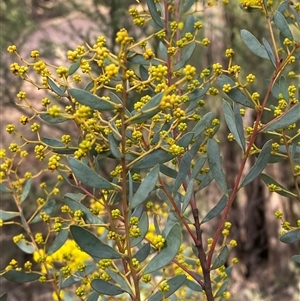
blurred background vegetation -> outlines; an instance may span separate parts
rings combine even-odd
[[[39,49],[41,56],[51,62],[57,61],[63,64],[69,64],[65,54],[67,50],[75,48],[77,44],[92,43],[94,38],[99,35],[105,35],[110,49],[115,49],[115,33],[124,26],[135,36],[146,34],[144,30],[134,29],[127,13],[128,7],[134,4],[135,0],[90,0],[86,1],[74,0],[1,0],[0,5],[1,16],[0,23],[0,83],[1,87],[0,96],[0,121],[2,134],[6,125],[12,117],[10,108],[14,105],[17,93],[25,84],[9,72],[9,65],[15,60],[5,52],[8,45],[16,44],[20,53],[29,58],[30,50]],[[240,259],[240,264],[235,273],[232,285],[234,301],[254,301],[258,300],[271,301],[297,301],[300,291],[299,282],[300,268],[292,265],[290,258],[299,246],[284,245],[278,241],[279,223],[274,217],[274,212],[279,209],[292,221],[299,215],[299,208],[295,208],[295,202],[270,194],[258,179],[242,192],[235,203],[229,219],[234,224],[232,236],[240,243],[234,255]],[[207,48],[200,47],[196,49],[191,63],[195,65],[199,71],[218,61],[224,66],[228,65],[224,53],[226,48],[235,49],[234,63],[242,66],[243,74],[253,73],[260,79],[270,78],[272,74],[271,64],[267,61],[263,61],[245,49],[240,37],[240,29],[246,29],[253,33],[260,41],[262,37],[269,39],[265,21],[259,12],[248,15],[240,10],[237,1],[233,1],[224,9],[222,5],[196,16],[203,21],[204,27],[203,35],[211,40],[211,45]],[[9,285],[13,293],[10,297],[11,301],[28,300],[50,300],[48,293],[43,286],[30,284],[29,287],[6,283],[6,290]],[[229,187],[233,183],[238,166],[237,154],[235,148],[225,142],[228,132],[223,128],[220,137],[224,164],[228,179]],[[13,256],[22,263],[30,258],[20,258],[17,247],[8,239],[16,229],[12,227],[1,228],[1,269],[5,267]],[[288,177],[287,165],[283,163],[276,166],[270,172],[289,188],[293,180]],[[267,85],[259,79],[254,89],[263,96]],[[212,208],[214,200],[210,197],[215,192],[206,190],[207,208]],[[221,102],[213,97],[213,110],[220,116]],[[32,95],[33,102],[40,99],[31,86],[31,91],[26,90],[27,94]],[[1,133],[0,148],[9,143]],[[3,205],[4,201],[1,197],[1,209],[8,209],[7,204]],[[0,281],[0,294],[3,289],[3,279]],[[249,124],[254,116],[249,116]]]

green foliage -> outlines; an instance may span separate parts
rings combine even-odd
[[[55,300],[97,300],[100,294],[105,301],[111,296],[119,296],[120,300],[164,300],[170,297],[180,300],[191,298],[208,301],[229,299],[228,278],[233,267],[225,268],[231,248],[236,246],[237,242],[229,239],[231,223],[226,219],[239,190],[260,176],[271,191],[300,201],[300,190],[297,180],[300,175],[299,148],[299,88],[297,84],[300,42],[294,38],[290,26],[300,27],[296,17],[300,7],[287,2],[270,4],[253,1],[241,1],[243,11],[258,11],[270,32],[270,41],[264,38],[261,43],[249,30],[241,29],[241,37],[247,48],[261,59],[271,60],[274,70],[268,75],[263,98],[253,87],[255,80],[266,81],[257,74],[242,75],[243,67],[233,63],[237,54],[230,48],[225,51],[229,66],[223,66],[218,62],[199,71],[189,63],[197,45],[207,47],[210,42],[206,37],[198,41],[198,33],[202,31],[202,23],[196,18],[201,9],[192,1],[179,1],[171,3],[148,0],[144,4],[128,9],[135,25],[146,27],[153,32],[137,41],[123,28],[116,33],[117,51],[110,50],[103,36],[98,37],[93,45],[80,45],[74,50],[68,51],[69,66],[55,66],[44,61],[37,50],[32,50],[30,61],[19,56],[16,45],[8,46],[8,52],[17,55],[24,65],[12,63],[10,69],[15,75],[50,94],[41,101],[42,108],[31,102],[24,91],[18,92],[19,105],[26,109],[29,116],[21,116],[19,122],[36,134],[35,140],[26,138],[13,123],[6,126],[7,133],[23,139],[23,144],[12,143],[5,149],[0,149],[1,169],[1,192],[7,195],[16,206],[15,211],[0,211],[2,227],[13,223],[23,230],[11,239],[22,252],[32,255],[32,261],[26,261],[22,267],[13,257],[1,274],[8,280],[20,283],[38,280],[45,285],[51,283]],[[220,87],[230,100],[222,100],[224,120],[230,132],[228,142],[239,146],[241,161],[233,187],[229,187],[219,140],[220,120],[216,118],[206,102],[217,101]],[[291,192],[262,171],[278,159],[289,161],[296,192]],[[283,219],[282,213],[276,211],[275,216],[282,221],[283,230],[280,240],[285,243],[299,242],[300,221],[295,226]],[[203,214],[199,213],[203,203],[202,189],[215,183],[216,195],[223,195],[214,207]],[[30,151],[35,162],[46,162],[38,172],[22,171]],[[49,130],[44,138],[41,129],[47,123],[54,130],[59,122],[65,124],[65,133],[59,138]],[[203,224],[215,219],[217,227],[206,241]],[[31,199],[31,190],[39,184],[39,197],[36,201]],[[40,181],[44,174],[55,180],[53,185]],[[247,112],[256,116],[250,124],[243,118]],[[269,139],[262,148],[258,143],[258,136]],[[253,157],[256,162],[246,171],[247,164]],[[41,225],[40,233],[32,227],[35,222]],[[158,41],[158,54],[150,47]],[[275,106],[269,102],[275,96],[277,102]],[[295,255],[292,260],[299,263],[299,255]],[[279,50],[276,42],[286,46]],[[33,79],[33,74],[40,76],[38,81]],[[106,175],[103,166],[111,172]]]

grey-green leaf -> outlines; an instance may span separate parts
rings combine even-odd
[[[49,77],[47,77],[47,82],[53,92],[54,92],[58,95],[62,97],[63,97],[67,96],[65,94],[65,87],[61,87],[57,86],[53,80]]]
[[[140,263],[144,261],[148,256],[150,254],[151,248],[150,243],[147,243],[143,245],[137,252],[134,256],[134,258],[136,258]]]
[[[291,259],[295,262],[300,264],[300,255],[294,255],[294,257],[293,255]]]
[[[214,270],[222,266],[226,261],[227,260],[229,251],[227,246],[226,245],[222,248],[221,252],[220,252],[215,260],[212,265],[211,270]]]
[[[32,185],[32,179],[28,179],[25,184],[23,188],[23,189],[20,201],[22,203],[28,196],[30,192]]]
[[[176,255],[178,251],[181,244],[181,230],[180,226],[176,222],[170,230],[166,238],[166,244],[155,257],[153,257],[147,265],[143,273],[148,274],[158,270],[167,265]]]
[[[28,254],[33,254],[35,250],[35,248],[32,243],[29,242],[25,240],[20,240],[16,245],[24,252]]]
[[[102,294],[112,296],[119,295],[125,292],[125,290],[124,290],[118,286],[112,284],[104,280],[100,279],[94,279],[93,281],[92,279],[91,285],[94,290]]]
[[[148,196],[154,189],[158,180],[159,170],[159,165],[156,165],[146,176],[131,200],[130,201],[130,208],[134,208],[143,203],[148,197]]]
[[[20,215],[20,213],[18,212],[8,211],[0,210],[0,219],[4,221],[11,219]]]
[[[275,68],[276,68],[276,61],[275,56],[271,47],[268,41],[264,38],[263,37],[262,41],[265,48],[270,59],[270,60]]]
[[[229,103],[225,100],[224,99],[223,106],[224,114],[226,122],[227,125],[230,131],[233,135],[236,141],[240,147],[244,150],[245,150],[245,140],[244,135],[241,135],[239,129],[240,126],[242,130],[243,129],[243,125],[240,125],[240,120],[236,119],[236,116],[231,107]]]
[[[78,180],[90,187],[98,189],[103,189],[114,190],[115,187],[108,181],[99,175],[93,170],[91,168],[80,161],[75,159],[69,156],[68,161],[69,165]]]
[[[277,10],[274,15],[274,21],[281,34],[286,38],[287,38],[292,41],[294,40],[293,37],[292,33],[286,20],[284,16]]]
[[[277,182],[271,177],[263,173],[261,173],[260,176],[263,181],[268,185],[273,184],[277,186],[279,189],[275,192],[281,195],[289,198],[291,197],[295,197],[295,194],[288,190],[288,189],[281,185]]]
[[[120,159],[121,157],[121,153],[118,147],[117,143],[112,134],[109,134],[108,139],[109,144],[110,148],[110,150],[112,154],[116,159]]]
[[[174,65],[173,70],[176,71],[183,67],[190,59],[195,49],[196,45],[193,41],[192,43],[191,43],[182,49],[182,54],[180,60]]]
[[[73,74],[77,71],[80,66],[81,62],[81,58],[78,58],[80,59],[76,59],[78,60],[70,66],[68,70],[68,76],[72,75]]]
[[[194,131],[194,137],[198,137],[206,128],[207,127],[212,124],[211,123],[213,118],[213,114],[212,112],[208,112],[199,120],[192,130],[193,133]]]
[[[149,224],[148,216],[146,212],[144,212],[140,218],[137,226],[140,230],[141,232],[140,236],[136,237],[130,237],[130,243],[131,247],[137,246],[144,238],[148,232],[148,228]]]
[[[89,231],[80,226],[75,225],[71,225],[70,227],[70,231],[75,241],[83,251],[87,253],[94,258],[98,259],[96,260],[103,259],[117,259],[121,258],[121,255],[115,250],[111,247],[105,244],[92,233]]]
[[[137,123],[141,123],[149,119],[159,112],[160,110],[158,107],[164,94],[162,93],[158,93],[160,94],[157,94],[153,97],[145,104],[141,110],[135,113],[133,110],[132,114],[133,116],[130,120],[131,124],[132,122]]]
[[[247,185],[252,182],[255,178],[259,176],[269,161],[271,155],[272,145],[272,140],[270,140],[265,143],[254,165],[245,177],[239,187],[243,187]]]
[[[163,292],[159,291],[152,295],[148,300],[149,301],[160,301],[167,300],[165,299],[172,295],[173,295],[175,291],[176,291],[184,284],[186,280],[186,276],[184,275],[177,275],[170,279],[165,282],[169,285],[169,289],[167,292]]]
[[[188,184],[185,196],[184,197],[183,203],[182,205],[181,212],[184,213],[184,212],[188,206],[189,204],[194,191],[194,186],[195,180],[193,179],[191,179]]]
[[[222,170],[220,153],[218,144],[217,143],[214,139],[209,139],[207,145],[207,157],[210,170],[214,178],[224,194],[228,194],[227,193],[228,190],[226,181],[225,176]]]
[[[91,108],[95,110],[102,111],[108,111],[113,110],[117,107],[114,104],[87,91],[85,90],[72,88],[68,90],[71,96],[76,99],[79,103],[90,107]]]
[[[39,213],[44,212],[49,215],[52,213],[56,204],[55,200],[53,199],[51,200],[49,200],[44,206],[40,208],[35,216],[31,221],[30,224],[32,224],[38,222],[42,220]]]
[[[157,164],[166,162],[174,158],[174,155],[162,149],[155,149],[147,155],[145,156],[140,160],[133,164],[133,168],[140,169],[147,169],[152,167]]]
[[[3,184],[1,182],[0,184],[0,192],[4,193],[8,193],[12,191],[11,190]]]
[[[123,274],[117,273],[115,272],[110,269],[106,269],[107,274],[125,291],[130,294],[132,294],[132,291],[129,286],[126,280],[121,276]]]
[[[294,123],[299,121],[300,119],[300,103],[295,105],[288,110],[277,118],[274,119],[267,124],[263,129],[263,131],[272,131],[285,128]]]
[[[235,102],[242,105],[250,108],[254,108],[254,105],[250,98],[245,94],[237,87],[234,88],[233,88],[227,93],[226,94]],[[235,86],[235,82],[232,79],[225,75],[222,75],[218,77],[217,81],[219,85],[223,87],[224,84],[230,84],[231,88]]]
[[[212,219],[216,216],[225,208],[227,203],[228,197],[224,194],[219,201],[216,206],[213,207],[206,215],[201,222],[201,224],[207,222]]]
[[[284,75],[281,75],[279,81],[279,86],[280,92],[286,100],[289,99],[288,84],[287,80]]]
[[[281,242],[288,244],[291,244],[296,242],[300,240],[300,229],[296,229],[288,232],[284,234],[279,238]]]
[[[53,117],[47,113],[41,113],[40,116],[41,119],[51,124],[55,124],[64,122],[69,120],[70,119],[61,116],[55,117]]]
[[[48,250],[47,255],[51,255],[52,254],[62,247],[66,241],[68,237],[68,229],[61,229],[57,234],[54,240]],[[65,224],[62,226],[64,227],[67,225]]]
[[[41,275],[41,274],[36,273],[32,272],[27,272],[14,270],[10,270],[3,274],[3,276],[4,278],[10,281],[18,283],[22,283],[31,282],[39,279]]]
[[[243,41],[250,50],[256,55],[262,58],[269,60],[269,57],[267,52],[263,45],[261,45],[254,35],[253,35],[248,31],[244,29],[242,29],[241,32],[241,36]]]
[[[157,7],[154,1],[155,0],[147,0],[147,5],[152,18],[153,18],[153,20],[161,29],[164,28],[164,24],[158,12]]]
[[[67,193],[64,198],[64,203],[73,211],[79,210],[83,212],[83,218],[85,221],[86,222],[92,224],[99,224],[103,223],[102,219],[99,217],[95,215],[86,207],[77,200],[75,196],[72,196],[72,194]]]

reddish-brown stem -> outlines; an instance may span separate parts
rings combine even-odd
[[[230,209],[239,189],[240,189],[239,184],[242,177],[246,162],[250,154],[251,149],[254,143],[259,132],[259,124],[261,120],[264,109],[271,92],[273,86],[277,77],[281,70],[276,69],[272,78],[272,81],[270,82],[263,101],[261,107],[257,108],[257,114],[252,134],[249,142],[243,159],[240,167],[238,173],[233,189],[230,195],[226,206],[222,214],[222,216],[219,222],[218,227],[213,239],[213,242],[210,248],[207,256],[207,260],[206,265],[208,269],[210,268],[213,254],[217,243],[222,231],[223,227],[228,215]]]

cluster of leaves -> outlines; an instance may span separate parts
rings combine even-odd
[[[20,56],[15,45],[8,46],[8,51],[18,57],[23,65],[12,63],[10,67],[13,74],[32,84],[38,89],[51,91],[52,95],[41,100],[42,110],[29,101],[25,91],[19,91],[17,105],[28,110],[29,114],[20,116],[20,123],[36,134],[36,139],[27,139],[13,123],[6,126],[6,132],[22,139],[22,144],[11,143],[7,149],[0,149],[1,169],[1,192],[10,196],[16,207],[16,211],[1,211],[1,226],[17,224],[23,231],[12,239],[22,251],[33,256],[35,263],[27,261],[22,268],[13,258],[2,273],[6,279],[20,283],[38,280],[52,285],[54,298],[58,300],[72,300],[76,294],[81,300],[108,300],[110,296],[119,295],[120,300],[164,300],[171,295],[173,300],[192,298],[214,300],[228,299],[227,279],[233,267],[225,267],[230,247],[236,246],[236,241],[228,239],[231,224],[225,220],[238,191],[260,176],[271,191],[300,200],[300,191],[297,180],[300,174],[300,132],[296,128],[300,118],[299,87],[294,84],[299,76],[296,66],[299,59],[300,41],[295,40],[289,26],[300,27],[298,8],[285,1],[277,5],[264,1],[247,1],[240,4],[246,12],[257,11],[265,17],[270,30],[271,44],[264,38],[262,44],[247,30],[241,30],[242,39],[250,51],[273,64],[274,72],[270,77],[264,97],[251,90],[251,84],[257,79],[254,74],[241,77],[241,66],[234,65],[234,49],[227,49],[225,55],[229,59],[226,67],[217,62],[199,72],[189,62],[197,44],[207,47],[210,42],[207,38],[197,40],[203,24],[195,18],[195,13],[202,9],[197,1],[149,1],[128,9],[136,26],[153,26],[153,34],[135,41],[124,28],[117,32],[116,39],[120,51],[112,53],[103,36],[98,37],[94,45],[80,45],[66,54],[72,63],[69,67],[52,65],[43,60],[37,50],[32,51],[30,61]],[[229,143],[237,143],[240,149],[241,162],[234,186],[228,187],[222,164],[217,135],[221,123],[211,112],[205,113],[207,106],[205,99],[218,95],[220,87],[227,97],[223,101],[224,118],[230,131]],[[289,161],[296,192],[290,191],[262,172],[268,163]],[[201,218],[198,213],[202,202],[200,192],[214,181],[219,185],[222,196],[215,207]],[[29,156],[28,147],[33,145],[35,160],[47,163],[47,167],[35,172],[21,171]],[[283,221],[285,232],[280,238],[283,242],[290,243],[299,240],[300,226]],[[42,129],[45,122],[55,128],[56,124],[65,123],[66,132],[60,137],[43,137]],[[218,216],[218,226],[212,238],[203,240],[203,225]],[[32,187],[39,183],[41,191],[33,212],[24,211],[27,203],[32,202],[30,195]],[[255,112],[256,120],[249,125],[244,124],[243,117],[247,111]],[[243,178],[246,163],[250,156],[257,156],[255,164]],[[255,144],[257,136],[267,134],[271,139],[262,147]],[[43,174],[51,174],[56,180],[53,186],[39,180]],[[43,225],[44,231],[34,233],[31,227],[38,222]],[[65,184],[74,189],[62,197],[62,188]],[[150,47],[153,40],[158,40],[158,54]],[[103,175],[101,165],[111,169],[109,177]],[[267,105],[272,96],[278,101],[276,106]],[[33,73],[41,77],[39,82],[33,79]],[[278,211],[276,217],[284,219]],[[292,67],[286,77],[287,67]],[[299,255],[293,258],[299,262]],[[276,40],[282,45],[279,49]],[[156,193],[157,202],[153,202]]]

